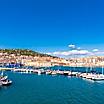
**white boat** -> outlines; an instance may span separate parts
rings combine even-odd
[[[12,82],[11,80],[4,80],[6,81],[1,81],[1,82],[3,86],[7,86],[13,83]]]
[[[51,75],[56,75],[58,73],[56,71],[52,71]]]
[[[79,76],[79,77],[86,78],[87,74],[88,73],[81,73]]]
[[[70,71],[69,70],[68,76],[72,76],[72,72]]]
[[[104,80],[103,70],[103,66],[102,68],[102,74],[98,74],[91,79],[97,81]]]
[[[100,74],[97,75],[93,77],[92,76],[92,80],[98,81],[103,80],[104,80],[104,75]]]
[[[57,74],[62,75],[64,74],[64,71],[57,70]]]
[[[65,71],[64,70],[63,75],[68,76],[70,71]]]
[[[91,79],[96,76],[96,74],[90,73],[89,72],[86,76],[86,79]]]
[[[39,70],[37,71],[38,75],[41,75],[41,70]]]
[[[53,72],[50,71],[46,71],[46,74],[49,75]]]
[[[78,72],[72,72],[71,75],[73,76],[77,76]]]

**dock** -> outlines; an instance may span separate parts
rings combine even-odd
[[[64,71],[60,70],[56,70],[46,69],[31,69],[19,68],[15,69],[17,68],[0,68],[0,70],[3,70],[8,71],[9,70],[10,71],[23,73],[30,74],[35,74],[42,75],[40,74],[51,75],[56,75],[54,76],[59,75],[68,76],[80,78],[83,78],[95,81],[100,80],[98,81],[104,80],[104,75],[103,74],[91,73],[86,73],[88,72],[84,73],[83,72],[79,72],[75,71],[77,72],[73,71],[62,70]]]

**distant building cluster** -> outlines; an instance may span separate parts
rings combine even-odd
[[[79,66],[78,67],[84,66],[82,67],[97,67],[101,66],[99,67],[104,66],[104,56],[88,56],[90,57],[76,58],[70,59],[70,65],[73,66],[77,66],[75,67]]]
[[[43,57],[41,56],[42,57],[38,56],[34,56],[28,55],[30,56],[24,55],[20,55],[10,54],[4,53],[0,53],[0,63],[1,65],[8,64],[13,64],[20,63],[25,66],[33,66],[40,67],[44,67],[48,66],[49,68],[49,66],[62,65],[66,65],[66,60],[64,59],[52,57],[46,56],[48,57],[44,56]]]
[[[0,65],[9,64],[13,64],[20,63],[25,66],[29,66],[42,67],[58,66],[68,66],[83,67],[92,67],[90,66],[95,67],[104,66],[104,56],[95,56],[91,57],[77,58],[73,58],[67,59],[55,57],[43,56],[39,57],[41,56],[34,56],[28,55],[30,56],[24,55],[19,55],[4,53],[0,53]]]

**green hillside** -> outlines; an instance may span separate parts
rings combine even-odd
[[[25,49],[0,49],[0,53],[4,53],[11,54],[20,55],[33,56],[46,57],[51,57],[55,58],[57,57],[53,56],[41,53],[31,50]]]

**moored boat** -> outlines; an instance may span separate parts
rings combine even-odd
[[[96,76],[96,74],[90,73],[89,72],[86,76],[86,79],[91,79]]]
[[[13,81],[6,79],[8,80],[1,81],[1,83],[3,86],[7,86],[13,83],[11,82]]]
[[[56,75],[58,73],[56,71],[52,71],[51,75]]]
[[[92,77],[92,80],[97,81],[104,80],[103,70],[103,66],[102,68],[102,74],[96,74],[96,76]]]
[[[51,75],[52,71],[48,70],[46,71],[46,75]]]
[[[97,75],[93,77],[92,76],[92,80],[97,81],[104,80],[104,75],[103,74],[99,74]]]
[[[8,85],[12,84],[12,81],[8,79],[8,78],[7,74],[6,77],[3,72],[2,72],[0,76],[0,85],[4,86],[8,86]]]
[[[69,75],[69,71],[65,71],[64,70],[63,75],[68,76]]]

